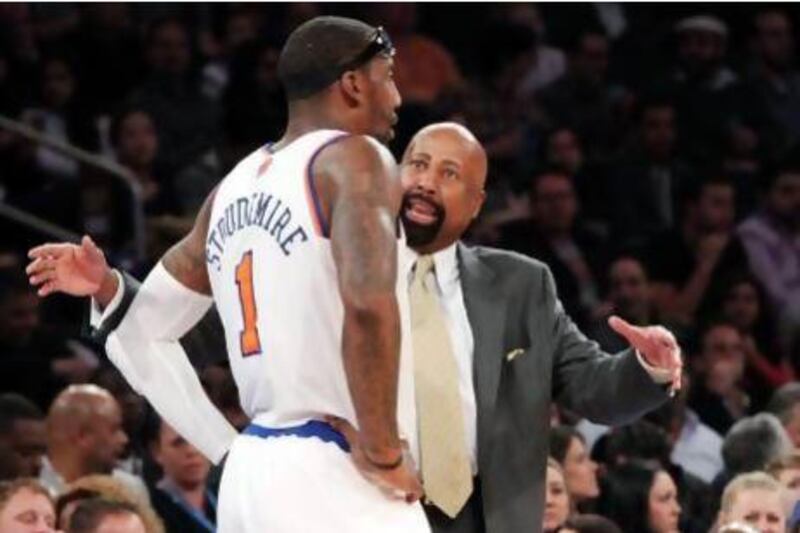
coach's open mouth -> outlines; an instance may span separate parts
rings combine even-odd
[[[442,208],[431,201],[419,196],[415,196],[406,198],[404,209],[404,216],[408,219],[420,225],[428,225],[435,224],[440,219],[442,212]]]

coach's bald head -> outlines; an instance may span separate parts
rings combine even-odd
[[[481,144],[468,129],[457,123],[446,122],[433,124],[422,129],[412,139],[403,157],[401,171],[404,193],[401,215],[409,245],[419,253],[432,253],[445,248],[459,239],[479,212],[485,197],[484,187],[487,173],[487,156]]]

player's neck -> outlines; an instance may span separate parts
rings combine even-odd
[[[306,134],[317,130],[326,129],[333,129],[349,131],[352,129],[347,125],[345,120],[330,108],[319,103],[298,103],[290,104],[289,117],[286,130],[280,141],[274,145],[277,150],[287,145],[296,139]]]

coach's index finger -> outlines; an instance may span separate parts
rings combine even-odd
[[[70,249],[72,245],[67,243],[48,243],[35,247],[28,252],[28,257],[31,259],[46,256],[60,257],[67,253]]]

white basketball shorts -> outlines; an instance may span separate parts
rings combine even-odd
[[[354,533],[430,533],[430,528],[420,502],[411,504],[389,498],[362,477],[352,462],[350,455],[335,442],[327,442],[316,436],[298,436],[293,434],[265,437],[243,434],[236,438],[229,453],[222,477],[217,518],[219,533],[312,533],[328,531]]]

